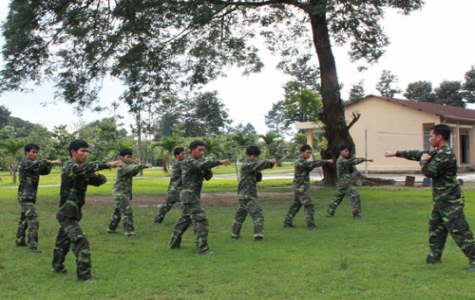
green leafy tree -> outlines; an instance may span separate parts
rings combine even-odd
[[[466,104],[463,100],[463,95],[461,90],[462,86],[460,81],[448,81],[444,80],[434,91],[435,95],[435,103],[461,107],[465,108]]]
[[[210,159],[218,159],[226,155],[226,151],[225,150],[222,146],[222,140],[216,137],[203,137],[203,141],[205,145],[206,157]]]
[[[465,73],[465,82],[463,83],[462,90],[462,95],[465,100],[470,103],[475,103],[475,65],[473,66],[472,66],[470,70]]]
[[[284,102],[284,100],[281,100],[276,103],[272,103],[272,109],[268,111],[267,115],[265,117],[265,123],[268,128],[272,131],[278,134],[283,134],[283,135],[287,134],[290,129],[290,125],[286,126],[285,125]]]
[[[432,86],[431,82],[427,81],[415,81],[417,82],[409,83],[408,85],[404,94],[403,94],[407,99],[434,103],[435,101],[435,96],[432,90]]]
[[[119,75],[135,70],[149,74],[146,78],[149,86],[166,78],[159,70],[173,63],[179,63],[186,78],[184,82],[193,85],[206,83],[222,74],[222,67],[235,64],[244,68],[244,74],[262,69],[256,47],[252,46],[252,38],[259,34],[263,36],[268,48],[285,56],[291,56],[313,46],[319,60],[321,92],[325,113],[321,116],[329,146],[324,155],[328,158],[337,155],[337,146],[343,142],[353,148],[354,144],[347,128],[334,57],[331,44],[341,45],[349,43],[350,49],[349,53],[352,61],[363,60],[374,63],[381,57],[388,42],[379,23],[387,8],[395,8],[406,14],[421,8],[423,0],[392,1],[326,0],[224,1],[218,0],[163,1],[159,0],[146,1],[136,0],[110,2],[97,0],[83,1],[62,1],[50,0],[36,1],[12,0],[6,21],[3,25],[3,34],[6,42],[3,51],[5,62],[4,68],[0,71],[0,90],[24,90],[24,80],[40,83],[45,79],[53,79],[56,83],[58,97],[79,107],[89,106],[97,100],[103,78],[110,75],[122,79]],[[329,184],[335,184],[336,173],[333,167],[324,175]],[[136,76],[138,80],[128,81],[144,84],[143,79]],[[126,83],[129,88],[135,85]],[[154,77],[153,73],[162,75]]]
[[[376,88],[380,93],[381,96],[394,97],[394,95],[402,92],[402,90],[398,88],[393,87],[393,83],[394,84],[398,82],[398,77],[387,70],[383,70],[379,81],[376,86]]]
[[[257,132],[254,126],[249,122],[245,125],[242,123],[240,123],[234,127],[230,127],[227,133],[234,134],[239,132],[246,136],[249,135],[256,135],[257,133]]]
[[[13,183],[17,183],[16,182],[18,167],[18,159],[20,155],[21,157],[21,149],[25,146],[25,142],[24,140],[20,140],[13,138],[9,138],[4,140],[0,141],[0,149],[4,150],[5,154],[10,158],[10,163],[8,167],[8,168],[12,175]]]
[[[70,155],[67,150],[70,142],[76,138],[74,134],[70,133],[67,129],[67,125],[60,125],[58,126],[54,126],[52,131],[53,147],[55,151],[55,157],[61,159],[62,161],[66,161],[70,159]]]
[[[277,160],[277,166],[282,166],[282,155],[286,152],[282,151],[278,151],[280,145],[283,140],[282,138],[283,137],[278,134],[274,132],[270,131],[269,131],[264,135],[258,135],[258,138],[262,140],[265,144],[267,149],[267,155],[265,155],[269,158],[275,157]]]
[[[349,103],[352,103],[361,99],[365,97],[365,93],[366,93],[363,85],[364,83],[364,81],[362,80],[357,83],[352,85],[352,86],[349,92]]]
[[[9,124],[9,120],[11,113],[11,111],[3,105],[0,105],[0,129],[2,129]]]
[[[175,135],[170,137],[164,136],[162,137],[159,142],[155,142],[153,145],[154,147],[158,147],[159,151],[159,156],[164,158],[165,163],[165,167],[164,170],[166,171],[170,168],[171,164],[174,160],[173,150],[182,143],[183,143],[182,139],[178,136]]]
[[[301,83],[294,81],[286,82],[285,89],[284,111],[285,121],[285,126],[290,126],[290,124],[297,122],[314,122],[318,121],[323,108],[320,94],[313,90],[307,88]]]
[[[182,106],[183,110],[182,117],[184,129],[184,135],[187,137],[193,137],[206,136],[223,133],[226,127],[228,127],[231,122],[229,119],[229,115],[224,104],[217,96],[217,91],[210,92],[198,93],[189,100],[184,100],[187,102]]]

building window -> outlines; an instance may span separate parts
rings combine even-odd
[[[434,123],[429,123],[431,124],[423,124],[423,140],[424,150],[432,150],[432,148],[429,141],[430,135],[430,129],[433,125],[434,127]]]

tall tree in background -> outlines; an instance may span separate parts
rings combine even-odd
[[[272,109],[268,111],[267,115],[265,115],[265,123],[268,128],[272,131],[278,134],[282,135],[286,135],[291,127],[289,125],[285,126],[284,104],[284,100],[281,100],[277,102],[272,104]]]
[[[463,84],[462,89],[462,95],[465,100],[470,103],[475,103],[475,65],[473,66],[472,66],[470,70],[466,72],[464,77],[465,81]]]
[[[183,100],[186,104],[183,105],[184,113],[182,113],[183,124],[186,137],[208,136],[214,134],[222,134],[224,131],[231,122],[229,119],[229,115],[224,104],[217,96],[217,91],[210,92],[197,93],[190,99]]]
[[[365,97],[364,81],[362,80],[357,83],[352,85],[352,86],[349,92],[349,100],[347,100],[351,103],[359,100]]]
[[[409,83],[403,96],[410,100],[414,100],[434,103],[435,101],[435,96],[432,90],[432,86],[431,82],[427,81],[415,81],[417,82]]]
[[[435,103],[448,105],[460,107],[464,108],[467,104],[463,101],[463,97],[461,91],[462,86],[460,81],[449,81],[445,80],[434,90],[435,98]]]
[[[11,111],[3,105],[0,105],[0,129],[2,129],[6,126],[8,125],[10,114],[11,116]]]
[[[394,95],[402,92],[402,90],[398,88],[393,87],[393,83],[394,84],[398,82],[398,77],[387,70],[383,70],[379,81],[376,86],[376,88],[380,93],[381,96],[394,97]]]
[[[119,78],[126,71],[145,68],[146,72],[157,71],[171,63],[176,55],[185,55],[180,62],[188,84],[193,85],[206,83],[220,75],[223,66],[235,64],[245,68],[243,72],[259,71],[263,66],[257,55],[257,50],[250,42],[257,32],[263,36],[269,49],[284,56],[292,56],[313,45],[319,61],[321,91],[324,113],[320,115],[328,142],[328,149],[324,151],[324,158],[336,157],[338,146],[343,143],[355,148],[346,123],[331,40],[337,45],[350,44],[350,56],[353,61],[362,60],[373,63],[381,57],[388,40],[379,24],[386,8],[395,8],[406,14],[421,7],[423,0],[390,1],[328,0],[223,1],[219,0],[192,0],[188,1],[142,0],[117,1],[83,0],[50,0],[36,1],[12,0],[6,23],[2,26],[6,43],[2,51],[5,59],[5,66],[0,72],[0,90],[22,90],[24,81],[33,81],[40,84],[44,79],[54,79],[59,98],[80,107],[91,106],[96,102],[103,78],[109,75]],[[335,168],[330,168],[325,173],[326,182],[334,185],[336,178]],[[161,79],[149,77],[150,83]]]

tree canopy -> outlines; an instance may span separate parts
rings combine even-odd
[[[0,90],[23,90],[25,81],[32,81],[40,85],[45,79],[55,82],[58,98],[68,103],[95,108],[103,79],[110,75],[122,80],[127,88],[125,101],[158,100],[165,90],[183,85],[193,86],[206,83],[222,74],[222,67],[234,64],[244,68],[244,73],[258,71],[263,67],[252,41],[259,33],[270,50],[284,56],[294,56],[313,46],[319,62],[321,93],[324,112],[319,118],[325,126],[328,149],[324,154],[325,158],[336,156],[339,143],[354,146],[346,124],[331,40],[337,45],[350,44],[349,55],[353,61],[363,60],[372,63],[380,58],[388,41],[379,23],[384,14],[386,8],[394,8],[406,14],[421,7],[424,0],[391,1],[329,0],[284,0],[264,1],[244,0],[240,1],[206,0],[173,1],[165,0],[119,0],[114,2],[97,0],[36,0],[30,1],[12,0],[6,22],[2,26],[6,43],[2,51],[6,64],[0,72]],[[333,166],[327,180],[334,184],[335,171]]]

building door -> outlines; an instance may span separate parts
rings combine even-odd
[[[461,131],[460,138],[460,144],[461,164],[469,164],[470,162],[470,150],[469,135],[466,133],[462,133]]]

